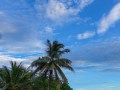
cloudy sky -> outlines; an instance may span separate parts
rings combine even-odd
[[[39,56],[43,56],[46,55],[44,51],[45,49],[46,39],[50,39],[51,41],[56,40],[60,42],[65,44],[66,48],[72,49],[70,53],[63,56],[72,60],[74,69],[75,69],[75,74],[65,70],[65,72],[69,80],[70,85],[75,90],[120,90],[120,60],[120,0],[0,0],[0,67],[4,65],[9,65],[9,61],[11,60],[19,62],[23,62],[27,66],[34,60]]]

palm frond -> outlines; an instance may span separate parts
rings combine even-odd
[[[55,68],[56,66],[57,71],[61,77],[64,83],[68,83],[68,81],[65,75],[61,69],[60,67],[55,64]]]

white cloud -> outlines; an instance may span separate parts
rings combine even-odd
[[[80,66],[81,65],[85,65],[86,64],[85,60],[74,60],[73,62],[72,60],[72,65],[76,67]]]
[[[1,15],[0,16],[0,52],[1,52],[4,54],[13,54],[17,53],[15,54],[31,53],[44,53],[43,51],[45,48],[45,46],[43,42],[44,41],[42,37],[44,33],[42,33],[42,29],[40,32],[38,29],[38,25],[37,27],[36,21],[33,20],[36,18],[31,19],[28,17],[31,17],[31,15],[27,15],[29,16],[27,17],[23,15],[19,16],[16,12],[15,15],[14,16],[10,15],[7,12],[5,13],[1,11],[0,14],[3,14]],[[16,17],[13,17],[15,16],[16,14]],[[5,51],[3,52],[1,51]],[[32,20],[32,23],[31,21]]]
[[[16,41],[15,42],[13,41],[8,42],[4,40],[1,40],[0,44],[1,44],[0,50],[3,51],[5,51],[1,53],[8,54],[17,54],[32,53],[44,53],[44,50],[46,46],[45,45],[41,40],[32,39],[30,40],[24,40],[26,41],[23,40],[22,42]]]
[[[120,20],[120,3],[118,3],[118,4],[114,6],[107,16],[103,17],[100,22],[99,25],[97,32],[100,34],[100,33],[104,33],[114,24],[118,21]]]
[[[84,8],[93,2],[95,0],[81,0],[80,3],[80,8],[83,9]]]
[[[84,32],[86,33],[79,34],[77,35],[77,39],[82,40],[80,39],[85,39],[93,37],[95,34],[95,32]]]
[[[80,60],[80,62],[79,62],[73,62],[73,64],[75,63],[77,65],[76,63],[79,65],[84,65],[84,63],[81,63],[81,61],[85,60],[84,61],[85,63],[90,64],[97,64],[97,65],[99,64],[105,66],[115,67],[119,67],[120,65],[120,39],[118,38],[119,39],[113,38],[114,39],[110,38],[106,38],[108,39],[103,39],[93,40],[83,45],[80,43],[75,44],[71,49],[72,52],[67,55],[66,57],[71,59],[72,60]]]
[[[0,62],[3,61],[3,62],[8,61],[15,61],[20,62],[26,60],[24,59],[11,57],[10,55],[0,55]]]
[[[33,13],[32,15],[31,13],[33,9],[31,8],[29,6],[30,5],[22,4],[18,3],[20,7],[24,8],[24,10],[17,9],[19,10],[16,12],[15,13],[14,8],[16,4],[13,4],[13,6],[13,7],[3,12],[4,10],[3,8],[3,11],[0,11],[0,34],[2,37],[0,40],[0,52],[2,52],[4,54],[9,54],[9,55],[13,54],[36,53],[44,53],[45,46],[44,43],[43,43],[47,36],[49,32],[50,33],[54,34],[52,29],[51,26],[45,24],[48,22],[45,20],[41,20],[46,22],[42,23],[44,22],[37,22],[40,20],[36,20],[36,17],[32,17]],[[77,8],[70,6],[71,4],[67,5],[69,4],[62,2],[62,0],[49,0],[48,3],[48,4],[45,3],[45,8],[43,8],[42,7],[42,5],[39,5],[41,9],[42,9],[43,9],[44,13],[42,13],[45,17],[47,13],[47,20],[48,18],[54,21],[60,21],[58,20],[66,21],[66,17],[67,18],[72,15],[77,15],[79,12],[80,11],[89,4],[92,3],[93,0],[79,0],[75,3],[78,4]],[[47,27],[46,28],[46,32],[48,32],[47,34],[42,31],[43,30],[38,29],[38,25],[39,27],[40,28],[42,27],[44,30],[44,26],[49,26]],[[74,2],[77,0],[70,0]],[[40,0],[35,0],[38,1],[42,1]],[[29,7],[29,8],[30,10],[28,10],[28,6]],[[39,26],[40,23],[41,26]],[[8,3],[10,3],[12,4],[11,2]],[[25,14],[20,14],[23,13]],[[24,0],[23,2],[25,2]],[[17,1],[16,2],[17,4]],[[22,5],[24,6],[21,6]]]
[[[47,17],[54,21],[58,20],[59,21],[63,18],[67,17],[72,14],[76,14],[77,10],[76,10],[72,8],[67,8],[66,4],[56,0],[50,0],[48,4],[47,10],[46,11]]]
[[[11,61],[15,61],[19,63],[22,62],[26,68],[27,67],[30,66],[31,62],[32,62],[38,58],[40,56],[31,56],[23,58],[19,57],[14,57],[10,55],[8,55],[0,54],[0,67],[4,65],[9,66],[9,62]]]
[[[53,33],[53,29],[51,27],[47,26],[46,28],[45,26],[45,31],[49,33]]]
[[[36,6],[39,13],[41,16],[41,12],[45,12],[47,19],[52,20],[52,21],[60,23],[61,22],[66,22],[67,19],[69,21],[71,18],[73,21],[73,17],[71,16],[74,16],[75,20],[77,16],[81,10],[82,10],[87,6],[93,2],[95,0],[71,0],[68,2],[69,1],[59,0],[48,0],[48,1],[47,5],[45,1],[45,3],[44,6],[42,2],[42,4],[38,4],[38,2]],[[43,8],[44,10],[44,11],[40,9]],[[75,6],[77,7],[72,7]]]

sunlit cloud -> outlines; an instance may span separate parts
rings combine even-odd
[[[120,3],[116,4],[108,14],[109,15],[104,16],[100,21],[99,26],[97,32],[100,34],[104,33],[109,30],[109,28],[113,26],[113,24],[114,24],[118,21],[120,20]]]
[[[93,32],[87,31],[87,32],[80,34],[77,35],[77,39],[82,40],[80,39],[85,39],[93,37],[95,34],[95,32]]]

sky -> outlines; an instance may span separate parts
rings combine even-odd
[[[9,61],[11,60],[19,62],[23,62],[26,67],[34,60],[40,56],[44,56],[46,55],[45,51],[46,47],[46,40],[48,39],[52,41],[57,40],[71,50],[70,54],[66,54],[62,57],[65,57],[73,61],[72,65],[76,72],[71,72],[64,70],[65,73],[68,78],[70,86],[75,90],[120,90],[120,60],[120,0],[0,0],[0,68],[4,65],[9,66]]]

